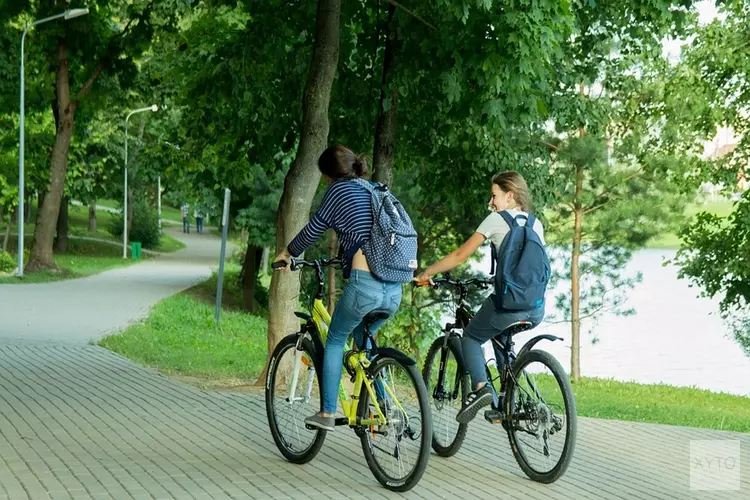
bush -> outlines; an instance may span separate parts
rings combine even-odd
[[[16,267],[16,260],[13,256],[6,252],[0,250],[0,272],[7,273],[13,271]]]
[[[130,241],[140,242],[143,248],[150,249],[158,249],[161,235],[159,227],[158,215],[157,210],[152,207],[144,200],[136,199],[133,204],[132,226],[130,229]],[[108,232],[118,238],[122,237],[123,227],[122,213],[118,214],[112,214],[112,218],[108,225]]]

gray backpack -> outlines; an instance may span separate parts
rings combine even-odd
[[[390,191],[387,186],[362,179],[354,180],[370,192],[373,217],[373,223],[370,239],[363,245],[362,249],[372,273],[381,281],[406,283],[412,280],[417,266],[417,235],[410,218],[403,206]]]

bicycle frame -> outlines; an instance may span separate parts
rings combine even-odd
[[[511,366],[514,361],[525,352],[531,350],[540,340],[562,340],[562,338],[547,334],[541,334],[532,338],[525,343],[517,355],[512,350],[514,343],[511,335],[506,345],[499,340],[499,335],[490,340],[496,357],[486,361],[485,366],[488,382],[495,394],[492,405],[493,409],[502,410],[503,402],[503,397],[508,381],[512,376]],[[457,303],[455,323],[447,323],[443,330],[443,347],[447,347],[449,342],[459,342],[460,335],[455,330],[465,328],[474,315],[466,301],[468,294],[468,287],[474,284],[487,285],[488,281],[477,279],[462,282],[453,280],[447,272],[443,278],[434,280],[436,286],[444,283],[458,288],[459,296]],[[447,351],[443,350],[441,354],[439,374],[436,389],[443,387],[445,373],[443,368],[446,361]],[[490,363],[494,361],[497,367],[499,357],[504,361],[502,370],[498,369],[498,376],[493,378],[489,369]],[[455,350],[461,359],[457,360],[460,366],[465,366],[461,348]],[[459,385],[455,383],[452,398],[456,398]],[[497,379],[501,380],[499,389],[494,385]]]
[[[353,380],[353,397],[349,396],[344,386],[343,375],[338,388],[338,394],[345,418],[336,420],[336,425],[348,425],[352,427],[382,425],[387,424],[387,418],[380,407],[371,381],[366,370],[372,364],[365,351],[360,351],[347,358],[350,367],[355,373]],[[297,316],[307,320],[298,340],[298,348],[305,337],[309,335],[316,350],[317,366],[322,366],[322,360],[324,349],[331,320],[331,316],[323,302],[322,297],[324,282],[323,267],[338,261],[315,261],[311,262],[297,261],[301,264],[310,266],[316,269],[318,276],[318,289],[311,308],[312,316],[302,312],[295,313]],[[375,409],[376,417],[368,419],[357,419],[359,400],[359,395],[364,384]],[[297,387],[299,368],[302,358],[303,351],[299,347],[295,353],[292,381],[288,400],[292,402]],[[408,421],[408,416],[387,382],[383,381],[384,390]],[[310,376],[305,398],[309,398],[312,390],[312,378]]]

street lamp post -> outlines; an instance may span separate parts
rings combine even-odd
[[[161,206],[161,195],[162,191],[161,186],[161,177],[160,174],[157,178],[157,204],[158,222],[158,226],[161,231],[162,226],[161,213],[162,215]]]
[[[128,236],[127,213],[128,176],[128,119],[134,114],[147,111],[157,112],[158,106],[155,104],[151,106],[137,109],[130,112],[127,116],[125,122],[125,144],[124,159],[125,163],[124,168],[124,192],[123,215],[123,259],[127,259],[127,244]]]
[[[83,8],[81,9],[70,9],[60,14],[37,20],[26,27],[22,35],[21,46],[20,69],[20,116],[19,149],[19,169],[18,202],[18,237],[17,252],[18,264],[17,277],[23,277],[24,242],[24,201],[25,203],[24,182],[25,175],[24,166],[24,149],[25,99],[24,84],[25,75],[24,60],[24,55],[25,37],[30,29],[35,26],[46,22],[62,18],[68,20],[88,14],[89,8]]]

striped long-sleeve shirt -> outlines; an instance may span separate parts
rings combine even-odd
[[[340,180],[331,184],[325,195],[321,206],[306,225],[287,247],[288,251],[293,257],[297,257],[322,236],[327,229],[332,228],[336,231],[344,259],[343,271],[345,279],[349,277],[353,256],[369,239],[373,221],[371,205],[371,195],[364,187],[351,180]]]

